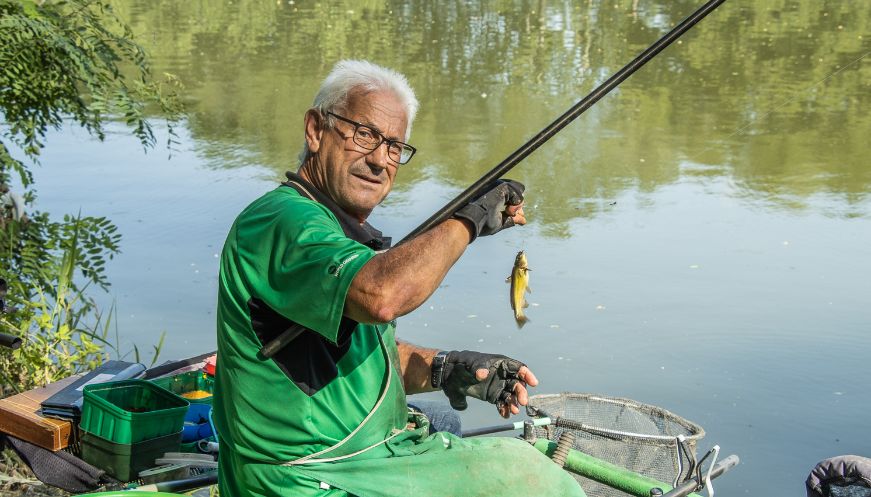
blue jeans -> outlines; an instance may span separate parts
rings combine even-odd
[[[426,400],[415,400],[408,403],[409,407],[423,413],[429,419],[430,423],[429,433],[442,432],[448,432],[461,437],[461,421],[459,416],[456,411],[451,408],[449,404],[445,402]]]

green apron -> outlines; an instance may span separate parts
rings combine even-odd
[[[388,364],[378,402],[360,426],[346,438],[324,451],[284,463],[285,469],[322,482],[321,488],[336,488],[360,497],[512,496],[570,496],[585,497],[583,490],[573,478],[526,442],[515,438],[495,437],[463,439],[447,433],[428,435],[428,423],[422,415],[410,413],[417,426],[414,430],[405,428],[410,418],[400,377],[393,364],[398,364],[398,358],[392,357],[380,338],[381,350]]]

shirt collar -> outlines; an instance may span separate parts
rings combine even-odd
[[[340,208],[334,201],[296,173],[286,172],[288,180],[281,184],[293,188],[306,197],[311,196],[313,200],[321,204],[333,213],[337,219],[345,235],[350,238],[377,251],[390,248],[391,242],[391,237],[385,237],[382,233],[367,222],[360,223],[353,217]],[[301,191],[296,185],[301,185],[306,191]]]

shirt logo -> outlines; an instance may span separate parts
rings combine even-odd
[[[338,278],[340,274],[343,267],[358,257],[361,254],[354,254],[340,263],[338,266],[331,266],[328,271],[332,275]]]

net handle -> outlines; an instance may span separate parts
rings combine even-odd
[[[558,427],[583,431],[599,435],[606,436],[633,437],[631,438],[646,440],[674,442],[677,438],[676,436],[666,435],[653,435],[600,428],[588,425],[582,422],[577,421],[561,417],[547,416],[555,420],[554,425]],[[692,441],[695,438],[700,438],[698,434],[694,434],[685,438]],[[543,410],[537,412],[544,414]]]

